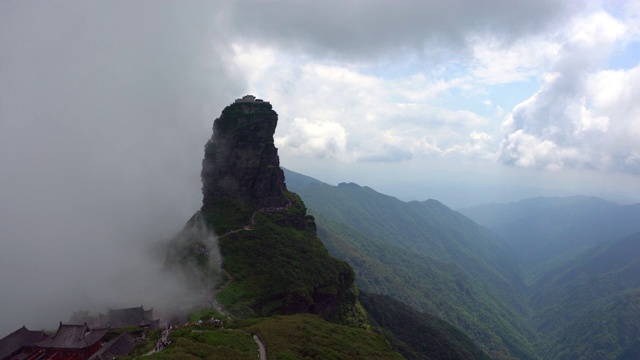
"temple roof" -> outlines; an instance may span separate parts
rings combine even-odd
[[[24,346],[35,344],[37,342],[41,341],[47,337],[46,333],[43,331],[31,331],[24,326],[8,335],[2,339],[0,339],[0,359],[7,357],[19,350]]]
[[[111,327],[116,328],[130,326],[144,326],[153,322],[153,309],[144,310],[143,305],[139,307],[129,308],[112,310],[110,309],[107,316],[107,320],[111,326]]]
[[[82,349],[90,346],[101,340],[107,333],[110,329],[109,328],[101,329],[92,329],[86,325],[67,325],[60,323],[57,333],[53,336],[46,339],[36,344],[37,346],[45,348],[68,349]]]
[[[118,356],[125,356],[129,354],[132,350],[135,345],[135,338],[131,335],[125,332],[119,336],[111,340],[87,360],[111,360]]]

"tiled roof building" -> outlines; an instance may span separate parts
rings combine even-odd
[[[88,360],[112,360],[119,356],[125,356],[129,354],[133,349],[135,345],[135,338],[131,335],[126,332],[111,340],[107,343],[93,355]]]
[[[139,326],[144,327],[157,328],[159,321],[153,319],[153,309],[144,310],[143,306],[130,308],[111,310],[111,308],[106,316],[101,316],[104,324],[108,325],[112,328],[118,328],[130,326]]]
[[[34,352],[35,348],[34,344],[47,338],[47,334],[42,331],[31,331],[24,326],[0,340],[0,360],[19,359],[24,359]]]
[[[102,340],[110,329],[109,328],[101,329],[91,329],[86,324],[82,325],[67,325],[60,323],[58,330],[55,335],[44,340],[36,344],[39,348],[45,349],[46,353],[44,359],[51,360],[76,359],[86,360],[100,349],[102,345]]]

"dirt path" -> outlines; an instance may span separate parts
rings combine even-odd
[[[258,345],[259,351],[260,360],[265,360],[267,359],[266,354],[266,349],[263,342],[262,341],[257,335],[253,335],[253,339],[256,343]]]
[[[257,210],[251,216],[249,224],[240,229],[232,230],[217,238],[220,239],[227,236],[231,234],[237,233],[241,231],[251,231],[253,226],[255,222],[255,218],[256,214],[263,212],[272,212],[283,211],[287,210],[291,205],[292,207],[292,202],[288,202],[286,206],[282,207],[269,208],[265,208]],[[228,271],[222,267],[222,264],[220,264],[220,267],[224,272],[227,276],[229,280],[221,287],[214,292],[222,291],[230,285],[234,280],[234,279]]]
[[[255,218],[256,214],[263,212],[272,212],[285,211],[294,204],[290,202],[283,207],[264,208],[254,211],[250,219],[249,224],[239,229],[232,230],[217,238],[220,239],[227,236],[231,234],[237,233],[241,231],[251,231],[253,226],[255,222]],[[228,312],[224,311],[222,305],[215,300],[215,293],[223,290],[233,283],[234,279],[228,271],[223,267],[222,263],[218,264],[222,270],[227,276],[229,280],[222,286],[218,289],[213,292],[208,294],[208,299],[215,308],[223,315],[230,318],[231,316]],[[264,349],[264,345],[262,345],[262,349]],[[266,360],[266,354],[264,358]]]
[[[264,208],[256,210],[251,216],[249,224],[240,229],[232,230],[218,237],[219,239],[227,236],[231,234],[240,232],[241,231],[251,231],[253,226],[255,222],[255,218],[256,214],[264,212],[273,212],[284,211],[288,209],[288,208],[292,206],[292,202],[288,202],[284,207]]]

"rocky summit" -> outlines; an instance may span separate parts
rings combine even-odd
[[[238,317],[268,316],[281,314],[312,313],[339,322],[364,326],[366,322],[364,313],[358,303],[354,272],[347,263],[331,257],[317,235],[314,218],[306,213],[307,209],[299,196],[287,190],[273,137],[279,117],[269,103],[248,95],[226,107],[214,122],[212,136],[205,146],[202,174],[203,206],[187,225],[172,252],[179,255],[170,262],[178,264],[194,264],[206,273],[215,274],[216,267],[223,266],[224,279],[212,279],[202,286],[212,289],[224,310]],[[199,221],[215,233],[222,260],[213,260],[202,255],[213,254],[212,245],[192,234],[199,232],[190,231]]]
[[[283,207],[289,202],[284,197],[286,190],[283,171],[279,168],[279,159],[273,137],[279,117],[270,104],[248,95],[225,108],[219,118],[213,122],[213,135],[206,145],[202,171],[203,195],[203,210],[213,206],[218,198],[237,198],[257,207]]]

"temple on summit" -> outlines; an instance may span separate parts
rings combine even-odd
[[[235,103],[252,103],[256,102],[261,103],[265,101],[261,99],[257,99],[255,96],[251,95],[245,95],[241,99],[237,99],[236,98]]]
[[[47,338],[48,335],[43,331],[35,331],[29,330],[24,326],[0,340],[0,360],[21,359],[26,359],[38,351],[37,350],[34,344]]]
[[[86,325],[68,325],[60,323],[59,327],[55,335],[48,338],[35,344],[37,351],[38,358],[43,355],[42,359],[53,360],[76,359],[87,360],[102,347],[102,340],[110,330],[109,328],[99,329],[92,329]]]
[[[125,356],[130,353],[136,343],[136,338],[126,332],[108,342],[103,344],[105,336],[113,328],[109,326],[99,327],[93,327],[85,324],[64,324],[60,322],[56,335],[50,336],[43,331],[31,331],[24,326],[0,340],[0,360],[64,360],[68,359],[81,360],[111,360],[118,356]],[[158,324],[158,320],[147,321],[151,316],[152,310],[145,311],[142,307],[126,309],[114,310],[109,311],[110,319],[119,327],[144,324],[148,327]],[[82,311],[73,314],[77,317],[89,314]]]
[[[153,317],[153,308],[145,310],[143,306],[138,307],[117,309],[109,309],[108,314],[99,314],[96,316],[91,316],[88,311],[82,311],[74,312],[69,321],[72,324],[89,324],[90,326],[102,328],[106,327],[117,328],[131,326],[135,326],[153,329],[159,328],[160,320]]]
[[[113,328],[118,328],[130,326],[134,326],[145,327],[153,329],[159,328],[159,319],[153,319],[153,308],[148,310],[144,310],[143,306],[138,307],[119,309],[109,309],[108,315],[99,315],[102,326],[108,325]]]
[[[98,351],[91,356],[88,360],[111,360],[128,355],[133,349],[136,341],[135,337],[128,333],[125,332],[113,339],[112,339],[101,347]]]

